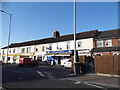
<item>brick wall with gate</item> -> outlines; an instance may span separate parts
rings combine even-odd
[[[113,55],[111,54],[109,55],[95,56],[95,72],[98,73],[106,74],[115,75],[120,75],[120,55]]]

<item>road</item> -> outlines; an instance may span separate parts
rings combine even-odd
[[[98,86],[92,85],[91,84],[75,81],[65,79],[69,77],[70,77],[71,71],[70,69],[67,69],[63,67],[57,66],[42,66],[26,67],[19,67],[16,65],[3,65],[2,68],[2,84],[3,88],[7,89],[12,88],[21,88],[20,90],[23,88],[85,88],[83,89],[96,88],[98,90],[103,90],[105,89]]]

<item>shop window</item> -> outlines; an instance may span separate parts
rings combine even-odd
[[[10,57],[7,57],[7,60],[10,61]]]
[[[101,40],[97,40],[97,47],[102,47],[103,45],[103,41]]]
[[[2,56],[2,60],[4,61],[5,60],[5,56]]]
[[[82,47],[82,41],[78,41],[80,42],[77,42],[77,47]]]
[[[37,61],[42,61],[42,57],[37,57]]]
[[[105,40],[105,46],[112,46],[111,40],[109,39],[107,40]]]
[[[16,61],[17,60],[17,56],[13,56],[13,61]]]

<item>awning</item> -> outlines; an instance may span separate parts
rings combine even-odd
[[[64,53],[50,53],[44,54],[47,56],[69,56],[73,53],[71,52],[66,52]]]
[[[55,56],[56,53],[48,53],[46,54],[44,55],[46,56]]]

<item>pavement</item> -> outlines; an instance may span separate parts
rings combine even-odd
[[[115,88],[120,88],[120,84],[119,80],[120,82],[120,77],[110,76],[106,76],[94,74],[85,74],[75,75],[74,73],[69,76],[65,78],[67,79],[65,80],[77,81],[75,82],[82,83],[86,83],[98,85],[103,86],[107,86]]]

